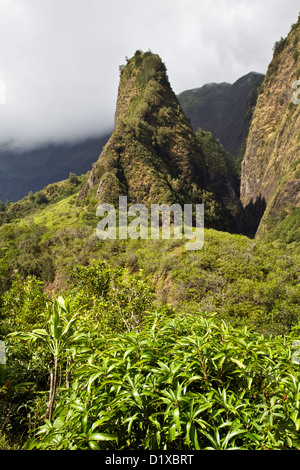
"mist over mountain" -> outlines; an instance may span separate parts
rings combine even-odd
[[[1,0],[0,31],[0,80],[6,84],[6,106],[0,106],[0,144],[10,139],[38,142],[65,139],[71,140],[81,136],[104,134],[113,127],[113,117],[118,80],[118,67],[126,56],[132,56],[138,47],[157,52],[167,64],[173,88],[176,93],[200,86],[206,83],[224,81],[232,83],[252,70],[265,73],[272,56],[272,46],[279,37],[288,33],[292,21],[299,12],[299,0],[265,0],[261,2],[250,0],[212,0],[160,1],[116,0],[108,2],[73,0],[25,0]],[[266,29],[265,18],[269,18]]]
[[[16,201],[27,195],[29,191],[37,191],[49,184],[67,178],[71,171],[79,175],[90,170],[92,163],[96,161],[111,134],[107,133],[98,137],[71,141],[36,145],[27,149],[15,149],[13,145],[0,147],[0,201]],[[190,119],[193,128],[196,132],[200,128],[211,133],[215,138],[219,139],[224,148],[236,158],[240,156],[244,147],[253,108],[255,104],[257,93],[257,88],[263,79],[263,75],[252,72],[241,78],[232,85],[226,83],[214,84],[207,84],[202,87],[182,92],[177,97],[186,116]]]

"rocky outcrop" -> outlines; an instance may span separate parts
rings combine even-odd
[[[170,85],[165,66],[158,55],[148,52],[144,53],[137,51],[134,57],[127,61],[126,66],[121,68],[121,72],[115,116],[114,130],[109,140],[91,171],[88,181],[79,194],[79,199],[91,194],[101,203],[117,203],[119,195],[126,195],[129,203],[141,203],[147,205],[155,203],[202,203],[205,199],[207,206],[207,214],[216,214],[210,218],[213,227],[230,229],[234,210],[233,206],[238,207],[239,185],[236,178],[237,172],[233,165],[223,165],[224,159],[232,158],[223,152],[216,152],[212,164],[204,142],[200,143],[182,109],[179,102]],[[221,194],[214,176],[218,161],[226,172],[226,186]],[[226,207],[229,193],[230,207]]]

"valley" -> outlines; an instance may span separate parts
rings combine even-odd
[[[299,360],[296,352],[300,329],[300,223],[299,201],[300,107],[291,99],[295,90],[291,86],[299,77],[299,65],[295,58],[300,46],[300,17],[285,39],[275,44],[273,58],[265,75],[252,73],[233,84],[209,85],[214,95],[226,91],[213,105],[204,96],[205,87],[176,96],[169,81],[166,66],[157,53],[138,51],[121,68],[113,131],[102,141],[91,141],[89,148],[80,145],[75,160],[63,179],[49,181],[37,190],[32,186],[22,188],[27,194],[14,201],[0,204],[0,340],[5,342],[6,362],[0,364],[0,447],[4,449],[45,450],[228,450],[300,450],[299,386],[300,380]],[[125,197],[127,205],[142,204],[147,211],[153,204],[204,206],[204,242],[199,250],[187,250],[185,238],[143,237],[135,225],[135,237],[100,239],[96,231],[100,215],[96,208],[106,203],[116,208],[115,217],[120,216],[119,197]],[[225,119],[213,106],[220,106],[220,99],[230,126],[222,131],[219,123]],[[198,125],[206,117],[209,127]],[[132,214],[126,213],[127,222],[132,223]],[[72,159],[73,146],[66,154]],[[211,131],[212,119],[217,127]]]

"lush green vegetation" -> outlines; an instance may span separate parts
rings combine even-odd
[[[18,276],[3,299],[4,312],[1,323],[1,335],[6,331],[7,351],[7,365],[1,367],[1,383],[0,404],[1,410],[2,448],[47,449],[245,449],[300,449],[299,428],[300,371],[297,351],[293,349],[294,340],[299,337],[299,328],[295,328],[287,336],[264,336],[247,327],[237,328],[221,320],[217,314],[194,313],[179,314],[169,306],[155,309],[150,281],[142,278],[141,273],[131,275],[126,268],[113,268],[102,262],[87,267],[77,266],[73,271],[73,283],[63,297],[47,299],[38,281],[32,277],[23,284]],[[14,332],[18,323],[19,332]]]
[[[263,237],[264,240],[268,242],[272,242],[283,249],[287,250],[287,249],[291,252],[299,254],[300,250],[300,208],[294,207],[290,210],[282,209],[279,214],[276,218],[269,217],[266,221],[267,226],[267,230]]]
[[[0,386],[0,427],[2,434],[7,436],[10,445],[21,443],[30,429],[40,423],[46,412],[43,406],[48,403],[46,416],[50,418],[54,395],[53,391],[58,383],[58,366],[60,379],[70,373],[64,372],[72,360],[73,352],[65,364],[64,357],[70,336],[74,331],[74,321],[78,321],[76,331],[79,336],[90,327],[92,336],[94,331],[106,335],[129,331],[140,327],[145,312],[152,309],[153,291],[151,284],[141,273],[131,274],[124,268],[112,268],[101,262],[88,267],[75,266],[71,274],[73,280],[65,294],[70,301],[61,301],[60,297],[51,299],[44,291],[42,282],[33,277],[28,277],[26,281],[19,275],[15,277],[10,288],[1,298],[0,337],[6,341],[7,362],[5,366],[1,365]],[[35,342],[27,346],[9,335],[19,330],[19,336]],[[68,328],[61,329],[65,318],[67,318]],[[46,397],[49,387],[48,380],[50,380],[50,398]],[[46,364],[50,364],[50,376]]]
[[[185,240],[114,240],[102,242],[92,237],[98,219],[83,202],[75,202],[73,194],[48,203],[21,219],[2,226],[2,268],[3,292],[1,298],[0,339],[6,341],[7,363],[1,367],[0,422],[2,448],[20,448],[25,444],[31,448],[189,448],[224,447],[259,448],[298,448],[297,434],[299,425],[297,411],[298,366],[291,361],[291,344],[299,335],[299,259],[294,252],[236,235],[210,230],[205,230],[205,245],[203,250],[191,252],[185,250]],[[58,312],[57,327],[73,322],[54,361],[53,330],[54,305]],[[51,283],[46,274],[48,267],[59,280],[57,290],[51,293]],[[196,360],[194,342],[201,344],[202,363]],[[53,377],[56,369],[55,394],[53,394]],[[49,401],[53,409],[49,420]],[[205,335],[211,327],[208,343]],[[20,331],[18,338],[9,334]],[[76,259],[85,261],[74,265]],[[12,278],[12,269],[18,271]]]
[[[69,179],[58,183],[51,184],[38,193],[30,194],[16,203],[10,203],[2,208],[2,222],[0,229],[1,244],[0,249],[0,292],[4,291],[9,287],[12,272],[18,272],[24,276],[34,275],[48,284],[54,280],[56,271],[59,265],[59,271],[64,275],[64,266],[77,262],[86,262],[85,254],[89,256],[98,240],[94,234],[97,222],[96,213],[96,201],[78,201],[77,197],[78,191],[86,179],[86,175],[79,177],[71,173]],[[43,203],[38,203],[41,192],[45,199]],[[82,249],[82,256],[79,254]]]
[[[86,180],[87,175],[78,176],[74,173],[70,171],[69,178],[58,183],[54,183],[50,184],[41,190],[34,193],[31,190],[28,195],[16,202],[12,202],[6,201],[5,205],[1,200],[0,203],[0,225],[6,224],[12,222],[17,221],[27,216],[36,212],[40,209],[42,209],[47,205],[54,204],[68,196],[75,194],[77,195],[78,191]]]
[[[17,272],[24,278],[29,275],[34,276],[43,281],[46,291],[56,294],[67,287],[71,272],[75,264],[88,265],[91,260],[107,260],[112,266],[119,267],[128,266],[130,272],[137,272],[142,269],[145,275],[152,277],[158,305],[170,304],[181,312],[192,312],[197,311],[216,312],[226,320],[236,325],[250,325],[265,333],[285,334],[299,319],[299,254],[292,233],[296,234],[300,227],[296,219],[291,226],[294,232],[284,231],[288,236],[282,236],[279,244],[275,236],[276,224],[274,230],[275,243],[264,243],[248,239],[247,237],[205,229],[205,247],[199,251],[186,251],[185,246],[186,240],[114,240],[100,241],[95,234],[97,221],[95,204],[87,205],[86,201],[79,202],[70,195],[23,218],[0,227],[0,235],[3,241],[1,248],[1,287],[3,292],[10,288],[12,272]]]
[[[300,449],[299,430],[300,366],[293,345],[300,335],[297,314],[286,335],[264,335],[249,326],[236,326],[222,318],[221,313],[194,311],[181,312],[167,304],[157,305],[152,282],[143,271],[132,272],[126,267],[113,267],[102,260],[87,266],[77,265],[71,270],[69,287],[51,300],[44,291],[42,282],[33,277],[23,280],[19,274],[2,297],[0,336],[6,340],[7,363],[0,368],[0,420],[2,448],[49,449],[270,449]]]

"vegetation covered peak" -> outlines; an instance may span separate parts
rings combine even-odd
[[[117,205],[119,196],[128,196],[128,203],[141,203],[148,206],[154,203],[177,204],[207,203],[206,223],[208,226],[220,229],[233,230],[233,213],[237,211],[239,184],[236,177],[237,173],[234,164],[227,164],[230,158],[220,146],[215,149],[213,158],[209,141],[196,135],[190,122],[185,115],[177,98],[170,85],[165,64],[158,55],[151,52],[136,51],[133,57],[127,60],[126,65],[120,67],[120,79],[116,106],[114,131],[94,166],[87,182],[79,194],[79,199],[92,195],[101,203],[111,203]],[[224,157],[226,161],[226,170],[224,174],[224,185],[221,191],[215,177],[221,167],[224,169]]]

